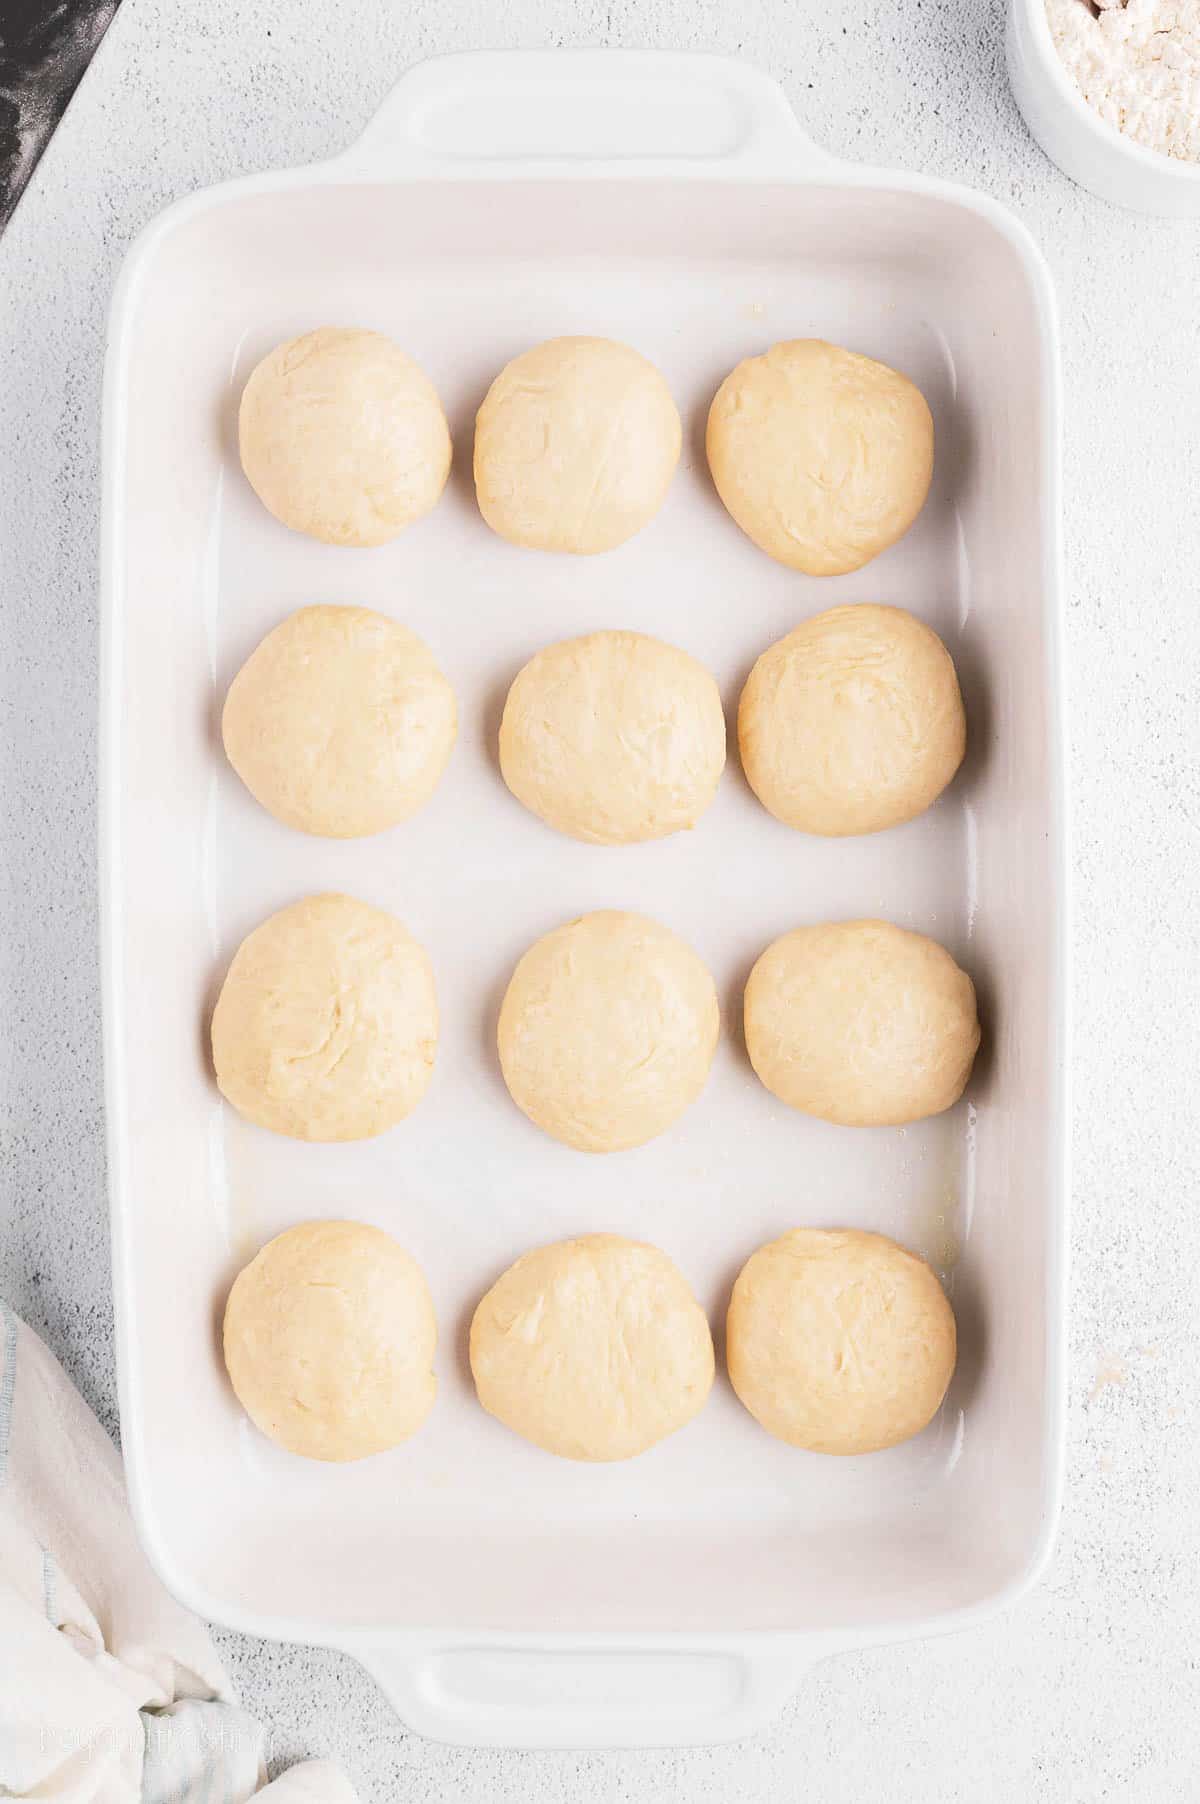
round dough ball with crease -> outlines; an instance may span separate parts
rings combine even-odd
[[[476,420],[474,471],[479,507],[488,525],[500,536],[524,548],[592,555],[617,547],[641,530],[658,513],[678,462],[681,445],[681,420],[667,384],[655,366],[630,347],[604,338],[566,337],[547,341],[513,358],[491,385]]]
[[[761,654],[743,690],[738,715],[739,746],[745,775],[763,805],[785,824],[808,833],[833,836],[872,833],[906,822],[928,809],[955,775],[965,752],[965,716],[954,664],[937,634],[903,609],[866,604],[839,607],[805,622]]]
[[[536,655],[517,676],[508,695],[500,731],[500,764],[506,784],[519,801],[550,826],[576,839],[610,845],[652,840],[693,826],[715,795],[725,758],[725,726],[720,694],[710,673],[680,648],[628,631],[605,631],[553,645]]]
[[[959,1100],[969,1077],[980,1040],[974,985],[946,950],[933,940],[882,921],[862,920],[798,928],[773,942],[755,964],[745,989],[744,1016],[747,1051],[758,1077],[777,1098],[797,1110],[839,1124],[857,1126],[905,1124],[940,1113]]]
[[[344,838],[373,834],[407,819],[429,799],[448,761],[456,733],[455,694],[423,641],[397,622],[364,607],[320,605],[303,608],[278,625],[253,652],[230,686],[222,717],[223,742],[231,764],[256,799],[281,822],[310,834]]]
[[[234,1108],[248,1120],[282,1135],[313,1142],[340,1142],[374,1137],[401,1122],[420,1103],[432,1075],[438,1031],[438,1014],[433,972],[425,951],[391,914],[343,894],[322,894],[302,900],[269,917],[242,942],[230,966],[212,1017],[212,1049],[218,1087]]]
[[[907,377],[877,361],[818,339],[785,342],[739,364],[721,385],[712,404],[707,425],[707,454],[715,486],[726,509],[749,538],[773,559],[812,576],[828,576],[856,570],[893,544],[909,529],[925,502],[932,476],[934,441],[933,420],[922,393]]]
[[[590,1152],[611,1152],[639,1146],[666,1130],[701,1093],[708,1076],[719,1033],[719,1008],[713,979],[695,952],[675,934],[641,915],[602,910],[575,920],[542,937],[519,961],[504,998],[498,1025],[499,1056],[506,1084],[517,1106],[544,1132],[571,1147]]]
[[[905,1441],[925,1428],[942,1404],[956,1364],[956,1327],[953,1311],[933,1270],[921,1259],[882,1235],[867,1232],[796,1229],[754,1252],[735,1281],[727,1318],[727,1361],[732,1386],[745,1407],[770,1434],[794,1446],[828,1454],[849,1455],[877,1451]]]
[[[482,1407],[526,1440],[560,1457],[584,1461],[619,1461],[640,1454],[689,1422],[706,1402],[714,1377],[713,1343],[707,1319],[672,1261],[657,1248],[609,1234],[595,1234],[530,1251],[509,1268],[478,1305],[470,1331],[470,1362]]]
[[[224,1313],[224,1358],[237,1399],[260,1431],[291,1452],[313,1459],[341,1462],[357,1460],[395,1446],[417,1431],[433,1406],[437,1386],[432,1367],[437,1335],[433,1304],[423,1273],[415,1260],[384,1231],[358,1222],[326,1219],[293,1227],[269,1242],[235,1279]]]
[[[451,463],[451,439],[438,394],[420,367],[386,336],[368,330],[324,327],[276,347],[254,369],[243,392],[239,413],[239,446],[244,473],[265,507],[285,526],[335,546],[368,547],[385,544],[432,509],[445,487]]]

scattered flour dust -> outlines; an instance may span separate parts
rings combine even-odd
[[[1108,1356],[1098,1367],[1088,1399],[1089,1403],[1093,1402],[1107,1389],[1111,1387],[1122,1388],[1127,1384],[1129,1376],[1126,1361]]]
[[[1046,0],[1047,17],[1058,53],[1087,102],[1109,124],[1144,147],[1178,159],[1200,162],[1200,0],[1093,0]]]

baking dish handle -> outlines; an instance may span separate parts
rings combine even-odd
[[[595,51],[469,52],[435,57],[405,72],[359,138],[336,163],[357,173],[462,178],[548,173],[628,175],[646,173],[716,177],[749,173],[822,172],[834,162],[803,135],[782,89],[763,73],[730,59],[697,53]]]
[[[444,1646],[419,1653],[378,1644],[345,1648],[366,1666],[409,1729],[432,1740],[457,1745],[536,1749],[624,1748],[708,1745],[745,1738],[768,1724],[797,1689],[807,1661],[799,1654],[746,1656],[734,1651],[655,1646],[541,1648],[496,1643]]]

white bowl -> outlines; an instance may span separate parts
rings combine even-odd
[[[1099,197],[1140,212],[1166,216],[1200,216],[1200,165],[1168,157],[1134,142],[1101,119],[1077,88],[1054,45],[1043,0],[1009,0],[1005,55],[1014,96],[1031,132],[1046,153],[1070,178]]]

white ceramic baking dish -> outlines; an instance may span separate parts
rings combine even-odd
[[[1064,1279],[1064,846],[1059,614],[1058,377],[1053,300],[1043,263],[1023,230],[991,200],[932,181],[839,165],[804,140],[776,86],[731,62],[669,55],[569,54],[455,56],[406,74],[356,146],[333,162],[190,196],[152,225],[129,254],[113,304],[105,393],[103,872],[109,1151],[123,1438],[132,1502],[148,1554],[171,1590],[204,1615],[264,1635],[334,1644],[362,1658],[414,1729],[451,1741],[539,1746],[712,1742],[753,1731],[824,1653],[971,1624],[1019,1595],[1047,1559],[1060,1485]],[[869,1225],[922,1249],[944,1270],[960,1318],[962,1359],[946,1408],[922,1438],[888,1453],[844,1462],[795,1452],[764,1436],[721,1381],[701,1418],[645,1457],[609,1468],[558,1462],[512,1437],[473,1403],[463,1338],[475,1300],[526,1246],[600,1227],[642,1236],[670,1250],[718,1323],[732,1274],[755,1245],[796,1223]],[[601,625],[639,627],[682,644],[717,671],[731,710],[754,655],[802,616],[858,598],[904,603],[939,628],[959,662],[971,725],[965,771],[929,816],[881,837],[826,843],[787,832],[757,807],[734,766],[697,832],[628,850],[580,846],[551,834],[508,797],[493,763],[498,709],[514,670],[540,644]],[[444,1024],[433,1089],[408,1124],[360,1146],[301,1146],[246,1126],[219,1103],[207,1060],[206,1011],[238,938],[272,908],[333,886],[393,908],[432,950]],[[216,724],[226,682],[264,630],[312,599],[363,602],[397,614],[428,639],[459,692],[461,739],[437,798],[415,821],[377,840],[331,844],[288,832],[255,807],[222,761]],[[420,1436],[394,1453],[342,1469],[285,1457],[248,1427],[228,1390],[218,1354],[219,1311],[237,1265],[283,1225],[321,1214],[358,1215],[394,1231],[428,1270],[441,1320],[440,1403]],[[596,905],[642,908],[685,934],[711,963],[726,1003],[726,1031],[705,1099],[651,1146],[605,1160],[543,1139],[507,1100],[493,1054],[496,1005],[517,955],[540,931]],[[702,422],[717,382],[740,356],[792,335],[824,335],[892,361],[921,383],[937,420],[938,463],[930,501],[910,536],[865,570],[825,582],[798,577],[761,556],[723,514],[705,475]],[[740,985],[756,952],[793,923],[875,913],[939,935],[977,975],[987,1038],[967,1103],[910,1130],[842,1130],[781,1109],[755,1081],[739,1044]],[[324,321],[370,324],[410,347],[438,383],[456,436],[456,473],[436,513],[388,549],[348,553],[288,534],[260,508],[237,469],[233,422],[241,383],[271,343]],[[584,330],[631,340],[664,368],[687,419],[684,465],[657,522],[615,554],[580,561],[518,551],[488,533],[470,494],[471,416],[490,378],[514,351],[544,336]]]
[[[1045,152],[1072,180],[1100,198],[1145,214],[1186,217],[1200,216],[1200,165],[1165,156],[1131,139],[1103,120],[1084,98],[1058,54],[1048,22],[1044,0],[1009,0],[1006,31],[1006,60],[1013,94],[1032,134]]]

